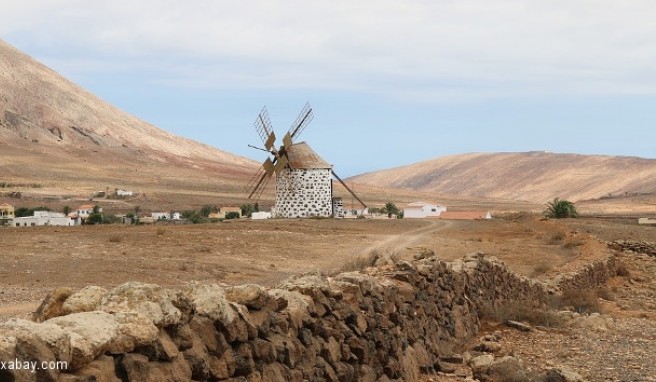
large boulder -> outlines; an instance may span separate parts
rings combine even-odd
[[[70,369],[78,369],[86,365],[100,355],[107,351],[120,334],[120,326],[115,317],[105,312],[91,312],[75,313],[70,315],[53,318],[47,321],[47,324],[57,326],[70,335],[71,357]]]
[[[64,302],[62,307],[64,315],[66,314],[85,312],[97,310],[103,299],[108,293],[107,289],[97,286],[88,286],[70,295]]]
[[[245,285],[235,286],[226,288],[225,291],[226,298],[231,301],[245,306],[251,309],[259,310],[265,307],[270,301],[269,295],[267,293],[262,287],[254,284],[247,284]]]
[[[112,343],[108,350],[112,353],[116,354],[130,352],[138,347],[150,344],[156,341],[158,337],[159,330],[148,317],[138,312],[121,312],[114,315],[115,319],[119,326],[118,331],[118,336]]]
[[[113,289],[102,299],[99,309],[105,312],[109,313],[130,312],[134,311],[142,314],[146,317],[155,325],[159,327],[179,324],[182,318],[182,313],[172,303],[167,290],[157,285],[137,282],[128,282]]]
[[[65,314],[63,310],[63,305],[65,301],[73,292],[71,288],[65,287],[61,287],[48,294],[37,309],[32,315],[32,319],[37,322],[42,322],[50,318],[56,317]]]
[[[184,287],[182,291],[184,296],[188,298],[192,306],[194,311],[198,314],[208,317],[213,320],[221,322],[225,326],[230,325],[237,315],[230,305],[223,288],[215,284],[207,285],[195,283],[191,283]]]

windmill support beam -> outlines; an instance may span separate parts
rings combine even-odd
[[[334,170],[331,169],[332,174],[351,194],[364,208],[367,208],[366,204],[354,193],[340,177],[336,174]]]

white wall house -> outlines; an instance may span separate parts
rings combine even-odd
[[[117,189],[115,192],[116,192],[116,195],[121,196],[133,196],[135,192],[128,190]]]
[[[43,226],[74,226],[74,220],[61,213],[45,211],[34,211],[34,215],[30,217],[19,217],[13,219],[13,226],[16,227]]]
[[[171,218],[171,214],[168,212],[154,212],[150,214],[152,215],[151,216],[155,221],[160,220],[170,220]]]
[[[68,215],[71,218],[75,220],[75,225],[79,225],[83,224],[86,220],[93,212],[94,205],[82,205],[73,212]],[[99,212],[102,213],[102,208],[99,208]]]
[[[261,211],[259,212],[253,212],[251,215],[251,219],[255,220],[259,220],[268,219],[272,218],[272,213],[270,212]]]
[[[403,209],[404,218],[420,218],[435,217],[439,217],[442,212],[447,211],[447,207],[439,204],[425,203],[427,202],[418,201],[406,205]]]

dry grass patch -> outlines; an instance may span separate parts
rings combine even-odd
[[[564,232],[556,232],[549,236],[547,243],[550,245],[558,245],[562,243],[566,236]]]
[[[117,234],[114,234],[110,236],[108,240],[111,243],[120,243],[123,241],[123,237],[122,236]]]
[[[532,277],[536,277],[546,273],[550,271],[550,270],[554,268],[550,265],[545,263],[540,263],[533,268]]]
[[[617,262],[615,271],[617,276],[626,277],[630,277],[631,275],[631,273],[625,263],[618,263]]]
[[[599,294],[598,290],[588,289],[585,290],[569,289],[563,291],[558,302],[559,307],[564,308],[569,308],[574,311],[580,313],[603,313],[602,307],[598,300]]]
[[[482,308],[479,317],[490,319],[499,322],[503,322],[508,320],[526,322],[536,326],[553,327],[561,327],[564,323],[564,319],[558,315],[556,311],[544,308],[534,301],[507,301],[497,306],[489,305]]]
[[[159,236],[163,236],[166,232],[166,229],[165,229],[161,227],[156,230],[156,234]]]
[[[395,262],[400,258],[400,254],[396,251],[387,249],[385,250],[375,249],[364,255],[359,255],[342,264],[339,268],[329,273],[335,275],[340,273],[358,271],[362,271],[367,268],[375,266],[378,263],[386,263]]]

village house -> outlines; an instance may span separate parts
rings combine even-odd
[[[127,197],[128,196],[133,196],[134,194],[134,192],[129,190],[116,189],[115,192],[117,196]]]
[[[0,219],[11,219],[15,218],[15,211],[13,206],[5,203],[6,204],[0,204]]]
[[[447,207],[439,204],[419,201],[406,205],[403,209],[403,218],[418,218],[439,217],[443,212],[447,211]]]
[[[84,224],[87,219],[93,212],[94,206],[92,205],[82,205],[67,216],[75,220],[75,224],[78,225]],[[102,209],[103,208],[99,207],[99,212],[102,213]]]
[[[46,211],[35,211],[32,217],[22,217],[14,218],[12,225],[15,227],[42,226],[74,226],[74,220],[62,213]]]

